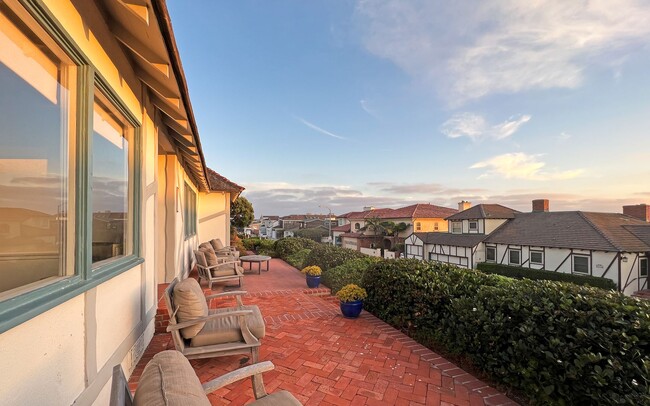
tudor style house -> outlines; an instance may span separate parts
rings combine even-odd
[[[451,232],[443,236],[436,236],[431,233],[413,234],[407,238],[407,257],[439,261],[475,269],[477,263],[483,262],[592,276],[609,278],[617,284],[619,290],[629,295],[648,288],[648,272],[650,253],[650,209],[646,204],[623,207],[623,213],[599,213],[578,211],[550,212],[548,200],[533,200],[533,212],[522,213],[496,205],[478,205],[448,218]]]
[[[357,250],[364,248],[383,248],[390,249],[403,242],[405,237],[415,232],[442,232],[447,231],[446,217],[457,212],[457,210],[445,207],[429,204],[416,204],[396,209],[367,207],[362,212],[350,212],[338,217],[340,226],[336,227],[336,236],[340,239],[342,247]],[[407,227],[397,235],[397,241],[393,236],[379,234],[371,224],[380,222],[404,223]]]
[[[112,368],[120,364],[129,376],[154,334],[159,284],[188,274],[193,264],[192,252],[202,238],[217,236],[228,242],[229,202],[242,188],[217,179],[218,175],[207,170],[183,71],[164,0],[0,0],[0,211],[0,369],[0,404],[84,405],[109,403]]]

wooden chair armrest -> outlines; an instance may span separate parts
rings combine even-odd
[[[246,378],[266,372],[274,369],[274,364],[270,361],[265,361],[244,367],[228,373],[203,384],[203,388],[206,394],[212,393],[214,391],[230,384]]]
[[[235,316],[244,316],[244,318],[253,314],[253,310],[235,310],[233,311],[226,311],[212,314],[205,317],[198,318],[193,320],[175,324],[169,324],[166,330],[168,332],[184,328],[203,322],[213,319],[220,318]]]
[[[239,296],[246,295],[248,291],[232,291],[228,292],[220,293],[206,296],[206,299],[210,299],[222,297],[235,296]]]
[[[225,265],[237,264],[238,266],[239,262],[240,261],[227,261],[225,262],[221,262],[216,265],[209,267],[212,268],[217,267]]]

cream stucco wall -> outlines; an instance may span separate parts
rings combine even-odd
[[[447,221],[442,218],[414,218],[412,222],[413,226],[413,231],[418,232],[445,232],[448,230]],[[421,230],[416,230],[416,226],[417,222],[421,224]],[[436,223],[438,227],[436,230]]]
[[[156,285],[169,277],[189,272],[192,260],[191,249],[197,245],[197,237],[184,238],[183,210],[174,208],[176,187],[182,187],[186,183],[196,188],[175,156],[158,157],[158,118],[134,73],[130,61],[105,24],[103,15],[91,1],[43,0],[54,20],[60,24],[140,124],[143,155],[140,201],[136,202],[141,211],[140,237],[142,264],[122,271],[103,283],[78,295],[0,335],[0,388],[0,404],[84,405],[91,404],[107,405],[113,365],[121,364],[128,377],[153,335],[156,306]],[[171,258],[160,254],[161,247],[168,248]],[[170,272],[162,275],[157,272],[159,265]],[[180,205],[185,204],[181,193]]]
[[[219,238],[225,246],[230,244],[230,193],[214,191],[209,193],[202,193],[199,195],[198,224],[198,237],[200,242],[205,242],[215,238]]]

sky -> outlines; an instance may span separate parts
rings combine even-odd
[[[458,1],[412,0],[279,0],[275,1],[167,0],[208,167],[246,188],[244,194],[253,204],[256,216],[357,211],[365,206],[398,207],[416,203],[429,203],[455,208],[462,199],[478,203],[497,203],[530,212],[532,199],[548,198],[551,210],[620,211],[623,204],[650,203],[650,0],[617,0],[615,8],[609,0]]]

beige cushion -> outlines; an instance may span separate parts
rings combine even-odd
[[[286,391],[279,391],[264,397],[249,404],[249,405],[262,406],[286,406],[295,405],[297,406],[302,405],[290,392]]]
[[[210,241],[211,244],[215,250],[220,250],[224,248],[224,246],[221,241],[220,239],[214,239]]]
[[[191,277],[176,284],[174,288],[174,305],[179,307],[176,316],[179,322],[191,321],[208,315],[208,306],[202,289],[197,281]],[[182,336],[187,339],[191,339],[199,333],[206,323],[202,322],[197,324],[180,330]]]
[[[210,247],[200,247],[199,249],[204,255],[208,266],[213,266],[218,264],[217,256],[214,250]]]
[[[242,335],[238,316],[225,317],[209,320],[204,327],[195,337],[191,339],[191,346],[196,347],[208,345],[236,342],[243,342],[243,337]],[[265,334],[265,325],[260,311],[258,307],[254,305],[242,306],[242,310],[252,310],[254,314],[247,316],[247,324],[252,334],[259,339],[263,338]],[[211,309],[210,314],[226,312],[232,311],[238,308]]]
[[[153,358],[146,366],[140,378],[134,398],[134,405],[139,406],[161,405],[178,406],[209,406],[210,404],[199,380],[188,360],[180,352],[171,350],[158,353]]]
[[[199,245],[199,248],[207,248],[212,249],[214,250],[210,242],[204,242]]]
[[[204,253],[200,250],[194,250],[195,257],[197,261],[197,264],[203,267],[207,267],[207,261]]]
[[[235,271],[235,270],[231,264],[229,265],[225,265],[212,270],[212,275],[215,277],[231,276],[235,276],[239,274]]]

